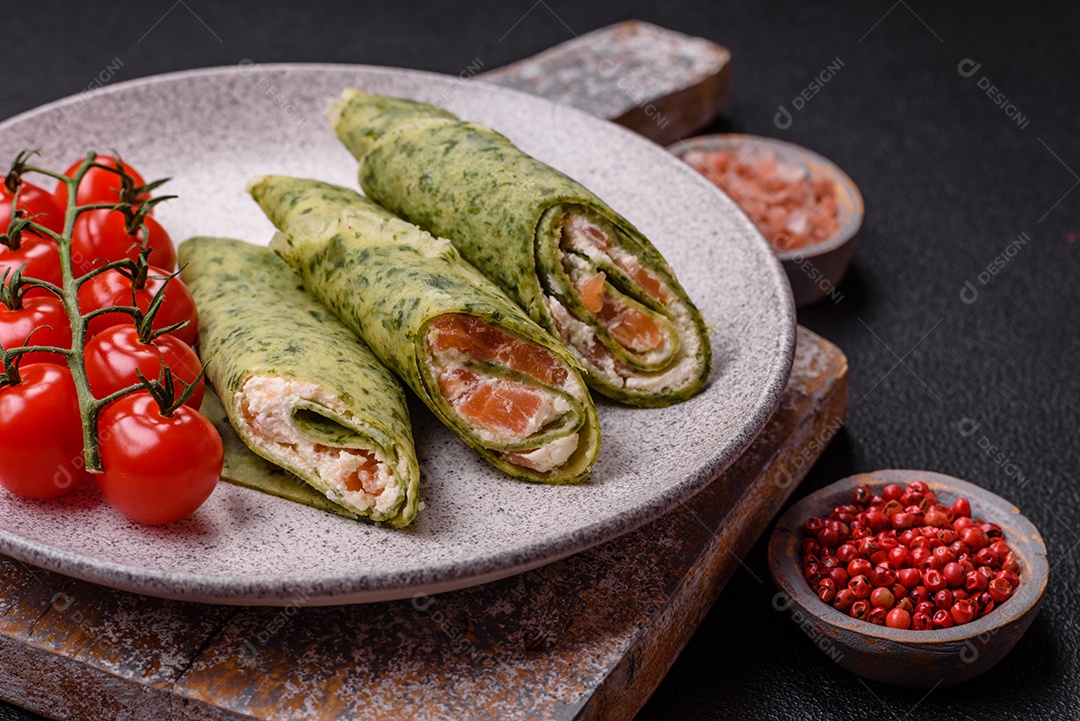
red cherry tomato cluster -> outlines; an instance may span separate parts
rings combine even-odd
[[[22,383],[0,389],[0,482],[8,490],[26,498],[54,498],[72,489],[84,478],[82,424],[75,384],[68,368],[49,364],[31,364],[21,368]]]
[[[77,190],[76,199],[77,204],[84,205],[99,203],[120,203],[123,180],[121,174],[102,168],[91,168],[83,177]],[[143,176],[128,164],[117,158],[98,154],[95,162],[99,165],[123,171],[132,180],[134,187],[146,186]],[[57,205],[62,209],[68,206],[68,188],[64,183],[57,186],[55,198]],[[68,177],[74,178],[82,159],[72,164],[65,172]],[[138,196],[143,200],[149,199],[149,193]]]
[[[134,269],[103,271],[80,286],[77,299],[80,314],[118,306],[135,306],[146,314],[158,293],[164,295],[141,328],[129,312],[104,313],[89,320],[78,362],[83,363],[90,392],[99,401],[149,379],[167,379],[155,389],[131,393],[104,405],[96,419],[103,472],[96,477],[107,499],[126,516],[141,523],[164,524],[190,515],[208,498],[220,478],[223,454],[221,440],[212,424],[197,412],[203,398],[202,366],[193,348],[197,331],[197,311],[187,287],[175,276],[176,252],[168,233],[149,215],[129,233],[129,212],[104,209],[84,211],[76,220],[70,241],[73,276],[77,278],[106,264],[130,258]],[[0,383],[0,486],[28,498],[53,498],[73,489],[89,475],[84,469],[83,413],[67,355],[54,352],[33,352],[0,369],[11,377]],[[47,288],[29,287],[18,293],[5,293],[0,308],[0,343],[6,351],[25,345],[72,349],[73,333],[63,301]],[[58,243],[45,233],[27,227],[10,247],[0,245],[0,272],[20,270],[23,279],[36,279],[63,286]],[[102,168],[91,168],[80,181],[76,195],[78,205],[125,202],[139,203],[151,199],[140,174],[114,157],[96,156],[97,164],[124,170],[128,178]],[[20,178],[16,207],[34,222],[62,235],[69,193],[63,182],[54,196]],[[12,221],[12,194],[0,184],[0,233],[8,233]],[[197,384],[182,406],[170,408],[169,399],[191,384]],[[74,179],[82,161],[73,164],[65,174]],[[152,267],[138,261],[148,247]]]
[[[62,301],[49,293],[43,297],[34,297],[24,298],[14,309],[0,303],[0,346],[8,350],[26,344],[29,338],[35,346],[49,346],[66,349],[71,347],[72,340],[71,329]],[[56,353],[27,353],[22,358],[23,364],[36,363],[50,363],[66,366],[66,358]],[[0,358],[0,371],[4,370],[2,360]]]
[[[204,393],[201,362],[192,348],[178,337],[168,334],[156,337],[144,344],[139,338],[138,329],[132,324],[110,326],[93,337],[85,347],[86,370],[90,387],[95,397],[104,398],[139,382],[138,373],[149,379],[159,378],[163,366],[169,367],[174,375],[186,385],[196,384],[195,390],[185,404],[195,411],[201,406]]]
[[[57,285],[61,284],[60,258],[56,243],[32,230],[26,230],[18,244],[12,247],[0,246],[0,276],[7,270],[10,274],[21,268],[24,277],[42,280]],[[57,233],[62,233],[64,224],[64,213],[56,203],[52,195],[40,188],[24,181],[21,186],[15,208],[24,212],[35,222]],[[12,222],[12,208],[13,194],[0,184],[0,233],[6,233]],[[27,295],[31,297],[53,297],[48,291],[34,287]]]
[[[1020,565],[996,524],[972,518],[969,500],[960,497],[952,506],[941,504],[925,482],[917,481],[907,485],[889,484],[876,496],[867,485],[855,488],[850,504],[835,506],[825,518],[811,517],[803,523],[802,572],[820,599],[854,618],[897,629],[932,630],[963,624],[986,615],[1010,597],[1019,584]]]
[[[81,275],[112,260],[124,258],[136,259],[143,247],[152,248],[150,259],[156,267],[165,270],[175,270],[177,258],[175,248],[169,236],[158,222],[151,216],[144,217],[143,227],[132,234],[127,231],[125,214],[117,210],[100,209],[83,212],[76,221],[73,231],[72,259],[75,275]]]
[[[163,269],[150,266],[145,280],[134,282],[135,305],[143,312],[147,311],[155,295],[164,288],[164,301],[154,318],[153,329],[159,330],[185,321],[189,324],[171,334],[189,345],[194,345],[197,333],[197,313],[194,301],[186,286],[177,277],[167,281],[169,274]],[[80,311],[85,314],[95,310],[119,306],[131,306],[133,295],[133,279],[116,270],[108,270],[94,277],[80,288],[79,297]],[[113,326],[130,324],[132,320],[131,315],[119,312],[101,314],[91,319],[89,325],[89,335],[94,336]]]

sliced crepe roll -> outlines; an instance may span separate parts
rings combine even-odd
[[[254,180],[248,189],[280,232],[270,245],[303,278],[307,287],[366,341],[383,362],[403,379],[440,419],[491,464],[517,478],[548,483],[567,483],[584,477],[596,461],[601,435],[596,411],[572,355],[457,253],[448,241],[436,238],[399,218],[353,190],[309,180],[270,176]]]
[[[551,167],[525,154],[500,134],[476,124],[464,122],[436,106],[348,90],[331,110],[331,120],[340,139],[360,162],[359,180],[366,194],[402,218],[451,241],[464,257],[504,290],[541,325],[563,340],[584,367],[589,384],[602,394],[633,405],[660,406],[684,400],[703,388],[711,367],[711,347],[702,317],[659,252],[636,228],[583,186]]]
[[[199,348],[209,377],[236,432],[253,452],[290,471],[350,513],[398,527],[412,523],[419,506],[419,474],[404,391],[397,380],[363,342],[303,288],[301,279],[268,249],[229,239],[198,237],[181,244],[182,278],[191,291],[200,312]]]

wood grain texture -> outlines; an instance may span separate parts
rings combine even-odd
[[[721,45],[643,22],[631,20],[590,32],[526,59],[482,74],[482,80],[540,95],[617,122],[661,144],[666,144],[694,133],[709,124],[726,102],[730,84],[731,53]]]
[[[236,609],[175,602],[119,592],[40,569],[0,555],[0,696],[23,707],[56,719],[144,719],[231,718],[216,709],[193,702],[171,692],[184,671]]]
[[[629,719],[644,704],[746,553],[842,422],[847,410],[847,366],[843,353],[819,337],[800,328],[795,365],[784,398],[766,429],[731,469],[686,504],[644,528],[579,555],[503,581],[435,597],[419,596],[409,601],[342,607],[305,607],[303,597],[287,608],[235,608],[165,601],[98,587],[0,558],[0,696],[46,716],[67,719],[335,719],[376,718]]]

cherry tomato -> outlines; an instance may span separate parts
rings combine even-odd
[[[92,167],[83,177],[79,185],[76,199],[77,205],[85,205],[97,203],[120,203],[121,176],[113,171]],[[98,155],[95,162],[110,167],[121,169],[131,176],[136,187],[145,185],[143,177],[131,166],[111,156]],[[55,195],[55,201],[60,208],[66,209],[68,200],[67,185],[62,182],[58,185]],[[81,159],[71,165],[65,173],[70,179],[74,177],[77,170],[83,161]],[[141,199],[150,198],[146,194]]]
[[[21,237],[20,247],[15,251],[0,245],[0,277],[6,267],[13,271],[21,267],[23,268],[23,277],[46,281],[58,286],[62,284],[62,278],[59,251],[56,242],[25,233]],[[49,291],[41,288],[30,288],[24,297],[36,297],[53,296]]]
[[[159,329],[187,320],[190,324],[172,334],[190,346],[194,346],[197,330],[197,313],[194,301],[189,291],[178,277],[168,282],[165,297],[152,328]],[[79,295],[80,310],[84,315],[92,310],[113,306],[130,306],[132,299],[131,281],[119,272],[110,270],[91,279],[80,288]],[[154,278],[170,275],[161,269],[151,266],[148,279],[144,287],[136,292],[137,307],[145,311],[157,291],[166,281]],[[91,320],[88,329],[91,336],[111,326],[132,323],[131,315],[117,312],[104,314]]]
[[[64,224],[64,209],[57,205],[53,195],[43,189],[23,180],[21,182],[17,207],[27,212],[32,218],[33,222],[43,226],[59,234],[63,232]],[[11,205],[12,195],[4,186],[0,184],[0,233],[6,233],[10,225],[11,219]]]
[[[173,522],[189,515],[201,506],[211,494],[219,481],[223,463],[223,445],[217,431],[205,417],[183,405],[167,417],[162,416],[156,402],[147,392],[127,396],[107,406],[100,417],[101,456],[104,471],[98,478],[101,489],[111,504],[131,520],[148,525],[158,525]]]
[[[176,378],[189,385],[199,378],[196,389],[186,404],[196,410],[200,407],[204,393],[204,382],[199,376],[202,369],[200,361],[191,347],[172,335],[164,335],[147,344],[139,342],[137,328],[133,324],[110,326],[93,337],[85,347],[86,370],[91,390],[96,398],[102,398],[140,382],[136,370],[140,371],[146,379],[157,379],[163,364],[171,368]],[[177,385],[177,394],[182,390]]]
[[[154,249],[148,259],[157,267],[171,271],[176,267],[176,250],[169,236],[159,223],[151,217],[145,217],[144,229],[131,236],[126,231],[126,221],[123,212],[102,209],[84,212],[77,219],[72,232],[72,262],[75,273],[80,276],[92,269],[123,258],[135,259],[144,245]]]
[[[17,310],[12,310],[0,304],[0,345],[8,350],[25,345],[29,337],[32,345],[41,346],[51,346],[67,349],[71,347],[72,339],[71,329],[66,313],[60,300],[50,294],[48,297],[24,298],[21,307]],[[53,353],[31,353],[21,356],[23,365],[34,363],[50,363],[66,366],[68,361],[63,356]]]
[[[21,383],[0,387],[0,484],[13,493],[27,498],[54,498],[71,490],[87,476],[84,470],[82,426],[76,390],[70,371],[65,367],[49,364],[32,364],[20,366]]]

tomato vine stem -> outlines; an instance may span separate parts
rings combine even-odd
[[[123,211],[128,218],[128,227],[137,228],[151,207],[165,198],[146,199],[138,210],[133,210],[133,204],[125,199],[158,187],[163,180],[136,189],[130,176],[121,168],[95,162],[98,154],[89,152],[71,176],[28,164],[27,160],[35,151],[24,150],[16,159],[4,180],[5,185],[16,195],[23,173],[38,173],[55,179],[67,186],[67,205],[64,211],[64,227],[60,234],[37,223],[14,209],[13,199],[12,227],[7,233],[17,245],[19,233],[27,228],[58,243],[62,280],[60,287],[43,281],[25,279],[25,283],[48,289],[60,299],[71,326],[72,344],[70,349],[41,346],[28,346],[0,351],[5,363],[29,352],[54,352],[65,357],[75,383],[82,418],[85,469],[96,474],[103,471],[99,443],[99,415],[105,406],[127,395],[145,390],[144,384],[133,385],[100,399],[95,398],[90,388],[85,362],[84,350],[90,320],[106,313],[121,312],[140,320],[143,314],[136,304],[99,309],[83,314],[80,310],[78,297],[81,286],[98,275],[112,270],[136,273],[140,265],[128,259],[111,262],[79,276],[75,275],[72,263],[72,236],[79,214],[94,210]],[[124,190],[120,197],[122,202],[78,204],[78,188],[85,175],[93,168],[106,170],[119,176]],[[16,362],[15,367],[8,372],[8,382],[13,384],[19,382]]]
[[[89,385],[83,351],[85,344],[88,322],[82,316],[78,302],[79,285],[76,281],[72,265],[71,239],[75,223],[80,211],[77,201],[79,184],[94,162],[97,155],[91,152],[87,155],[72,178],[65,176],[60,180],[67,185],[68,199],[65,215],[63,237],[57,240],[61,260],[62,292],[60,297],[71,324],[73,353],[68,359],[68,365],[75,381],[83,424],[84,458],[86,470],[91,473],[102,473],[102,467],[98,434],[98,417],[102,406],[94,397]]]

